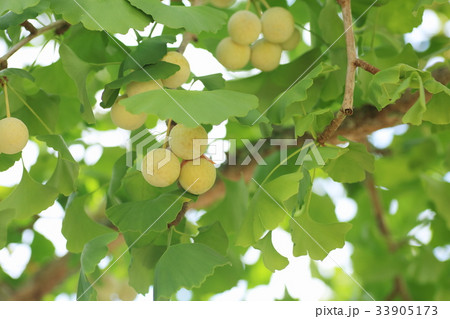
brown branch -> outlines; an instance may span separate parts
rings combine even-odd
[[[38,272],[29,280],[26,282],[25,286],[22,287],[8,299],[12,301],[40,301],[47,294],[53,291],[55,287],[62,283],[66,278],[75,273],[78,269],[69,267],[69,261],[71,257],[71,253],[60,258],[53,260]]]
[[[377,223],[377,227],[385,239],[386,242],[391,253],[395,252],[397,250],[398,246],[392,238],[392,235],[389,229],[385,218],[385,214],[384,210],[382,206],[381,200],[372,175],[368,174],[366,181],[366,185],[373,208],[373,212]]]
[[[188,202],[184,202],[182,207],[180,211],[174,220],[168,224],[168,225],[169,230],[172,226],[177,226],[181,221],[185,215],[189,208],[189,204]]]
[[[345,33],[347,53],[347,69],[345,89],[344,98],[342,106],[342,112],[347,116],[353,114],[353,99],[354,95],[355,83],[356,68],[355,61],[357,60],[356,53],[355,41],[352,24],[353,26],[351,7],[351,0],[337,0],[342,9],[344,27]]]
[[[325,130],[318,138],[318,143],[322,145],[333,135],[343,122],[347,116],[353,115],[353,103],[355,86],[356,68],[357,59],[355,41],[353,30],[353,25],[351,9],[351,0],[337,0],[342,9],[344,28],[345,32],[347,56],[347,66],[345,88],[344,99],[340,111],[337,113],[335,118]]]
[[[320,134],[317,140],[318,143],[323,146],[327,140],[329,140],[331,136],[333,136],[338,129],[346,118],[347,117],[342,110],[341,108],[336,115],[336,116],[323,132]]]
[[[34,25],[33,25],[27,20],[25,21],[20,25],[22,26],[33,35],[34,33],[35,35],[38,31]]]
[[[388,301],[392,301],[394,300],[396,296],[400,296],[400,298],[404,301],[409,301],[413,299],[407,289],[406,284],[403,279],[399,276],[394,277],[394,287],[392,291],[392,292],[384,299]]]
[[[3,69],[7,67],[7,60],[14,54],[19,50],[26,45],[35,38],[51,30],[55,29],[59,30],[65,26],[69,25],[66,21],[62,20],[58,20],[58,21],[52,23],[42,28],[36,30],[36,32],[31,34],[20,41],[9,50],[4,56],[0,57],[0,69]]]
[[[358,67],[359,67],[370,73],[374,75],[379,72],[380,72],[380,69],[363,60],[359,59],[356,59],[354,62],[355,66]]]
[[[183,35],[183,39],[182,42],[177,50],[179,53],[183,54],[185,51],[189,43],[193,42],[197,42],[198,40],[197,36],[194,34],[189,32],[185,32]]]

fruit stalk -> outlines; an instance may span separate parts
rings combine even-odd
[[[6,115],[8,118],[11,117],[10,108],[8,93],[8,90],[6,82],[7,81],[5,78],[3,81],[2,79],[2,84],[4,92],[5,98],[6,111]]]

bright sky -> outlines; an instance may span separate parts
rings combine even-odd
[[[280,253],[289,258],[290,264],[285,269],[274,274],[269,285],[246,290],[246,284],[242,280],[236,287],[213,298],[215,300],[270,300],[283,297],[285,286],[293,297],[312,301],[332,298],[332,291],[320,280],[312,278],[310,274],[308,257],[296,258],[292,256],[292,243],[289,234],[283,230],[274,230],[273,235],[274,245]],[[83,141],[90,145],[87,149],[80,145],[71,145],[70,150],[75,159],[93,165],[98,161],[102,153],[103,147],[126,146],[129,136],[129,132],[119,129],[112,131],[100,132],[90,129],[82,135]],[[52,241],[56,248],[56,255],[61,256],[68,252],[65,247],[66,241],[61,234],[62,220],[64,216],[63,208],[56,202],[53,206],[40,214],[41,218],[36,222],[34,229]],[[11,244],[0,251],[0,264],[4,271],[14,278],[18,278],[28,263],[31,253],[29,246],[33,235],[31,231],[25,231],[23,235],[23,244]],[[342,185],[329,179],[316,179],[313,190],[319,194],[329,194],[336,206],[336,213],[340,221],[350,221],[356,213],[356,204],[352,199],[348,198]],[[223,68],[209,52],[189,46],[185,53],[194,74],[198,76],[221,72],[227,80],[238,75],[248,76],[249,72],[229,72]],[[442,26],[434,11],[426,10],[422,24],[404,37],[418,50],[426,50],[429,38],[444,28],[446,34],[450,37],[450,21]],[[40,48],[24,48],[9,60],[10,67],[22,68],[37,59],[37,63],[46,66],[60,59],[53,43],[49,43],[39,55]],[[338,263],[348,273],[352,272],[351,260],[352,246],[348,242],[343,249],[334,250],[319,266],[321,271],[328,274],[334,271]],[[388,148],[395,134],[403,134],[408,127],[402,126],[381,130],[372,134],[370,140],[379,148]],[[22,173],[22,164],[19,162],[6,172],[0,173],[0,186],[14,186],[20,181]],[[23,161],[27,170],[36,162],[39,150],[35,142],[30,141],[23,152]],[[213,140],[224,138],[226,133],[225,123],[214,128],[209,137]],[[430,240],[431,233],[428,228],[414,229],[414,234],[426,243]],[[259,256],[259,250],[251,249],[242,259],[248,264],[256,262]],[[131,32],[126,35],[116,36],[127,45],[136,45],[135,35]],[[450,248],[446,247],[434,252],[441,260],[450,257]],[[166,128],[162,120],[152,132],[164,132]],[[191,294],[183,289],[177,296],[181,299],[189,299]],[[186,216],[193,222],[201,215],[197,212],[191,212]],[[57,300],[75,300],[75,295],[63,295],[58,296]],[[220,163],[221,154],[210,154],[215,162]],[[0,41],[0,56],[7,49],[4,43]],[[98,115],[106,113],[98,105],[94,110]],[[309,35],[305,30],[303,36],[306,43],[310,42]],[[139,295],[137,299],[152,299],[151,291],[146,297]],[[38,38],[32,42],[37,46],[42,44],[42,39]],[[428,66],[444,59],[435,57]],[[109,259],[105,259],[101,264],[102,268],[106,268]],[[192,89],[202,89],[201,84]],[[226,151],[227,143],[221,150]],[[216,146],[224,144],[216,141]],[[178,46],[181,39],[173,45]],[[447,179],[450,183],[450,172]],[[249,74],[256,74],[255,70]]]

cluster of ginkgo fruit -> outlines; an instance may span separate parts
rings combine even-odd
[[[148,183],[156,187],[168,187],[178,180],[181,186],[190,193],[198,195],[203,194],[211,188],[215,182],[216,172],[214,165],[207,157],[203,155],[206,150],[208,136],[206,130],[201,126],[190,128],[178,123],[170,132],[168,143],[171,149],[164,148],[154,149],[147,153],[143,160],[141,170],[144,177]],[[133,130],[140,128],[147,121],[147,113],[134,114],[129,111],[119,102],[125,98],[149,91],[166,88],[175,89],[187,81],[190,75],[190,66],[187,60],[180,52],[170,51],[163,57],[162,61],[178,65],[180,69],[174,74],[166,79],[141,82],[132,82],[126,86],[126,94],[118,98],[112,107],[110,113],[113,123],[122,129]]]
[[[295,49],[301,40],[301,33],[295,26],[293,15],[287,9],[280,7],[272,7],[265,10],[260,19],[256,14],[248,10],[242,10],[238,11],[231,16],[228,22],[228,29],[229,37],[222,39],[216,49],[216,57],[223,66],[230,70],[238,70],[244,67],[250,62],[254,67],[263,71],[271,71],[275,69],[279,66],[282,52],[284,50],[291,50]],[[262,32],[263,37],[259,38]]]
[[[170,149],[164,148],[152,149],[144,158],[142,164],[142,173],[147,182],[156,187],[166,187],[172,184],[178,180],[182,188],[191,193],[197,195],[205,193],[214,185],[216,178],[216,170],[212,161],[203,155],[207,148],[208,135],[205,129],[201,126],[190,128],[182,124],[177,124],[170,132],[168,142]]]

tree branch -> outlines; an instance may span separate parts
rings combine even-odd
[[[19,50],[26,45],[35,38],[49,31],[54,29],[59,30],[63,29],[67,30],[68,26],[71,26],[66,21],[62,20],[58,20],[42,28],[36,30],[34,33],[29,30],[31,34],[25,38],[20,41],[9,50],[4,56],[0,57],[0,70],[7,68],[7,60],[14,54]],[[24,27],[28,30],[26,26]],[[60,34],[62,33],[57,33]]]
[[[347,56],[347,67],[345,88],[344,99],[340,111],[337,113],[335,118],[326,129],[318,138],[318,143],[322,145],[333,135],[343,122],[347,116],[353,115],[353,103],[355,84],[356,69],[357,67],[356,63],[357,59],[355,42],[352,24],[353,25],[351,9],[351,0],[337,0],[342,9],[344,28],[345,32]]]
[[[20,25],[23,26],[28,32],[29,30],[30,34],[35,34],[39,31],[27,20],[25,21]]]
[[[38,272],[22,287],[8,299],[12,301],[40,301],[47,294],[51,292],[69,276],[77,271],[77,268],[69,268],[69,261],[71,257],[71,253],[60,258],[53,260]]]
[[[379,72],[381,70],[365,61],[360,59],[356,59],[354,62],[355,66],[358,67],[359,67],[370,73],[374,75]]]
[[[169,223],[168,226],[169,230],[172,226],[177,226],[181,221],[185,215],[189,208],[189,204],[188,202],[184,202],[182,207],[180,211],[176,217],[175,220]]]
[[[392,238],[392,235],[388,227],[386,222],[384,210],[382,206],[380,197],[376,188],[374,180],[372,175],[368,174],[366,181],[366,187],[368,191],[372,204],[373,208],[373,212],[377,223],[377,227],[385,239],[388,246],[390,252],[392,253],[397,250],[398,246]]]
[[[347,54],[347,71],[346,78],[345,91],[344,98],[341,110],[346,116],[353,115],[353,99],[355,86],[355,82],[356,68],[355,61],[357,60],[355,42],[352,24],[351,0],[338,0],[338,2],[342,8],[343,20],[344,25],[346,42]]]

